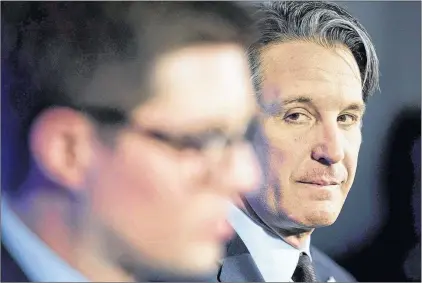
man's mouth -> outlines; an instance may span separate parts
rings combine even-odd
[[[338,180],[326,178],[319,178],[317,179],[313,179],[299,180],[298,183],[320,186],[333,186],[338,185],[342,182],[339,182]]]

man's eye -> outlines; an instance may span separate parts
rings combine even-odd
[[[198,151],[202,150],[207,143],[207,139],[202,136],[198,135],[198,136],[193,135],[191,136],[183,136],[179,142],[179,148],[182,149],[189,149],[198,150]]]
[[[305,122],[311,119],[310,118],[307,114],[296,112],[295,113],[291,113],[286,115],[284,118],[284,120],[288,123],[297,124]]]
[[[356,115],[348,114],[343,114],[339,116],[338,115],[337,121],[342,124],[348,126],[346,125],[350,125],[354,124],[359,121],[359,119]]]
[[[225,143],[227,139],[224,135],[224,134],[219,131],[213,130],[208,131],[203,133],[199,133],[195,135],[191,135],[183,137],[179,147],[182,149],[191,149],[200,151],[210,147],[214,147],[218,146],[223,143]]]

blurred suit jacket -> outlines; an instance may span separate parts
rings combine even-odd
[[[243,243],[240,237],[236,236],[227,246],[227,255],[220,267],[216,276],[209,281],[215,282],[264,282],[263,278],[246,247]],[[356,280],[346,271],[318,249],[311,247],[311,252],[316,272],[317,277],[320,282],[326,282],[334,279],[336,282],[356,282]],[[1,282],[31,282],[16,262],[2,244],[1,251]],[[165,282],[157,279],[150,281],[161,282]],[[205,280],[197,280],[200,281],[207,281]]]
[[[215,282],[265,282],[252,257],[247,248],[240,237],[237,235],[227,244],[227,252],[226,256],[222,262],[214,281]],[[345,270],[326,255],[314,247],[311,246],[310,250],[318,281],[323,282],[356,282],[356,279]]]
[[[12,257],[2,243],[1,248],[1,282],[33,282],[33,280],[30,280],[27,275],[23,272],[21,268],[18,264]],[[159,274],[157,274],[152,277],[148,279],[148,282],[169,282],[167,281],[176,282],[209,282],[212,277],[204,275],[203,277],[190,277],[170,276],[166,276]],[[36,265],[36,262],[33,263]]]
[[[16,262],[11,256],[9,252],[5,248],[2,242],[1,247],[1,282],[32,282],[28,278],[24,273],[20,267]],[[34,264],[36,264],[35,261]]]

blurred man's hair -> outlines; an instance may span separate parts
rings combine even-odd
[[[329,47],[335,46],[341,44],[347,47],[352,53],[358,65],[362,79],[363,95],[364,102],[375,91],[379,88],[379,65],[375,49],[369,35],[364,27],[351,15],[344,9],[336,4],[323,1],[270,1],[263,3],[257,3],[253,5],[257,8],[257,12],[256,16],[257,20],[256,24],[259,31],[259,36],[257,40],[251,47],[249,51],[249,58],[253,76],[254,87],[259,98],[261,92],[262,76],[260,68],[260,53],[263,48],[270,45],[294,40],[309,41]]]
[[[2,175],[2,188],[16,187],[24,179],[28,169],[29,157],[27,144],[27,136],[31,124],[39,113],[51,106],[68,106],[88,112],[101,122],[119,124],[125,115],[155,94],[149,79],[155,59],[166,53],[189,46],[209,43],[214,44],[234,43],[247,48],[253,36],[249,14],[244,8],[232,2],[51,2],[31,2],[1,2],[2,40],[2,109],[11,105],[14,112],[2,111],[2,168],[9,167],[8,173],[13,173],[14,177]],[[92,83],[94,78],[101,81],[100,85]],[[18,125],[11,121],[14,114]],[[19,136],[12,138],[19,129]]]

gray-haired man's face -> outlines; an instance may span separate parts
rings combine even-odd
[[[311,42],[292,41],[275,45],[263,50],[261,54],[263,80],[261,101],[263,114],[262,123],[262,139],[256,139],[259,153],[264,154],[265,164],[266,185],[258,192],[248,196],[248,201],[257,213],[273,226],[281,228],[312,228],[332,224],[337,218],[354,180],[361,141],[361,121],[364,111],[360,73],[356,62],[350,51],[341,46],[328,48]]]

